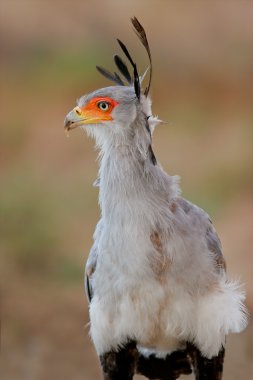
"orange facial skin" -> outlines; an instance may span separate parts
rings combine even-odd
[[[95,97],[90,100],[88,104],[81,108],[80,109],[84,117],[90,120],[91,123],[95,123],[99,121],[106,121],[113,120],[113,118],[111,114],[112,110],[118,105],[118,102],[117,102],[111,98],[107,97]],[[98,107],[104,102],[108,105],[108,109],[102,109]]]

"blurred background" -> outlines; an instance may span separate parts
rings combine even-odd
[[[180,174],[182,178],[183,195],[207,210],[214,221],[222,241],[229,272],[233,278],[239,278],[245,283],[248,309],[253,311],[253,148],[253,3],[249,1],[119,1],[93,2],[89,1],[1,0],[0,5],[0,94],[1,118],[0,122],[1,176],[0,198],[1,226],[0,258],[2,338],[2,378],[6,380],[100,379],[100,371],[97,358],[88,334],[88,318],[87,305],[83,290],[83,269],[92,241],[92,235],[99,213],[97,202],[98,190],[92,187],[98,168],[94,143],[79,130],[73,131],[67,139],[63,129],[64,116],[74,107],[77,98],[90,91],[110,84],[94,69],[97,64],[113,69],[112,55],[119,51],[115,38],[121,38],[133,53],[142,73],[148,64],[145,53],[132,30],[129,20],[133,15],[138,17],[147,31],[153,56],[154,72],[152,92],[154,114],[169,122],[157,128],[154,138],[154,149],[160,162],[170,174]],[[228,337],[224,380],[253,379],[253,330],[250,324],[244,333]]]

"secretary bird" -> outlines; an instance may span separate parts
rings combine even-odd
[[[101,362],[104,380],[131,380],[136,372],[153,379],[176,379],[182,374],[188,374],[194,371],[196,379],[220,380],[222,376],[225,338],[228,333],[242,331],[246,325],[246,311],[243,303],[244,295],[235,283],[228,280],[219,238],[208,215],[200,208],[184,199],[181,195],[177,177],[168,175],[157,161],[151,145],[153,131],[160,120],[152,115],[149,93],[152,75],[152,63],[150,50],[145,31],[137,19],[133,18],[132,23],[137,36],[146,49],[150,61],[148,85],[143,92],[137,66],[123,43],[117,40],[131,67],[130,72],[122,57],[115,55],[114,60],[120,74],[112,73],[97,65],[98,71],[117,85],[100,89],[81,97],[76,107],[66,115],[65,127],[68,131],[80,126],[95,139],[100,151],[100,164],[98,180],[101,217],[94,234],[94,243],[86,263],[86,290],[89,301],[90,333]]]

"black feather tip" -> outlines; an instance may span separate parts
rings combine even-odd
[[[102,67],[98,66],[96,66],[96,68],[103,76],[112,81],[118,85],[123,85],[124,87],[124,83],[118,75],[118,74],[115,73],[113,74],[106,69]]]
[[[152,61],[150,49],[146,34],[145,30],[136,17],[130,18],[133,25],[135,33],[137,34],[137,36],[142,44],[145,48],[147,52],[149,58],[150,64],[150,68],[149,73],[150,73],[148,86],[146,88],[144,92],[145,95],[147,96],[149,92],[151,84],[152,76]]]
[[[125,63],[118,55],[115,55],[114,58],[115,63],[118,69],[128,83],[130,84],[132,83],[132,79],[126,64]]]
[[[123,79],[116,73],[111,73],[106,69],[100,66],[96,66],[97,70],[105,77],[118,85],[123,86],[125,85],[124,80],[129,84],[133,84],[134,86],[136,96],[139,100],[141,91],[139,76],[137,67],[124,43],[118,39],[117,40],[123,52],[130,63],[133,69],[133,79],[132,77],[125,62],[124,62],[120,56],[116,55],[114,56],[114,60],[120,74],[122,75]],[[142,44],[145,48],[147,52],[149,59],[150,63],[149,78],[149,82],[144,92],[145,96],[147,96],[151,85],[152,73],[152,62],[150,49],[145,30],[144,29],[136,17],[131,19],[134,29],[134,30]]]

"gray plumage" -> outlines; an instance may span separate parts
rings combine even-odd
[[[156,126],[161,121],[152,115],[151,102],[148,95],[151,79],[151,74],[147,90],[141,92],[137,67],[123,43],[118,41],[133,68],[133,80],[130,85],[125,86],[121,85],[102,88],[80,98],[77,106],[66,116],[65,126],[68,130],[80,126],[95,139],[100,152],[99,185],[99,202],[101,210],[101,217],[94,235],[94,242],[86,266],[86,290],[90,305],[91,336],[99,355],[102,356],[111,350],[116,351],[130,340],[136,341],[140,351],[153,352],[159,355],[184,348],[188,342],[195,345],[204,357],[212,358],[222,351],[227,333],[240,331],[246,326],[246,312],[243,303],[244,295],[236,283],[230,281],[227,276],[219,238],[209,217],[203,210],[181,197],[181,191],[178,184],[178,177],[168,175],[157,161],[152,149],[152,135]],[[148,52],[151,61],[150,50],[141,26],[135,19],[133,23],[141,40]],[[120,58],[117,65],[128,83],[129,76]],[[114,74],[103,71],[107,78],[120,82]]]

